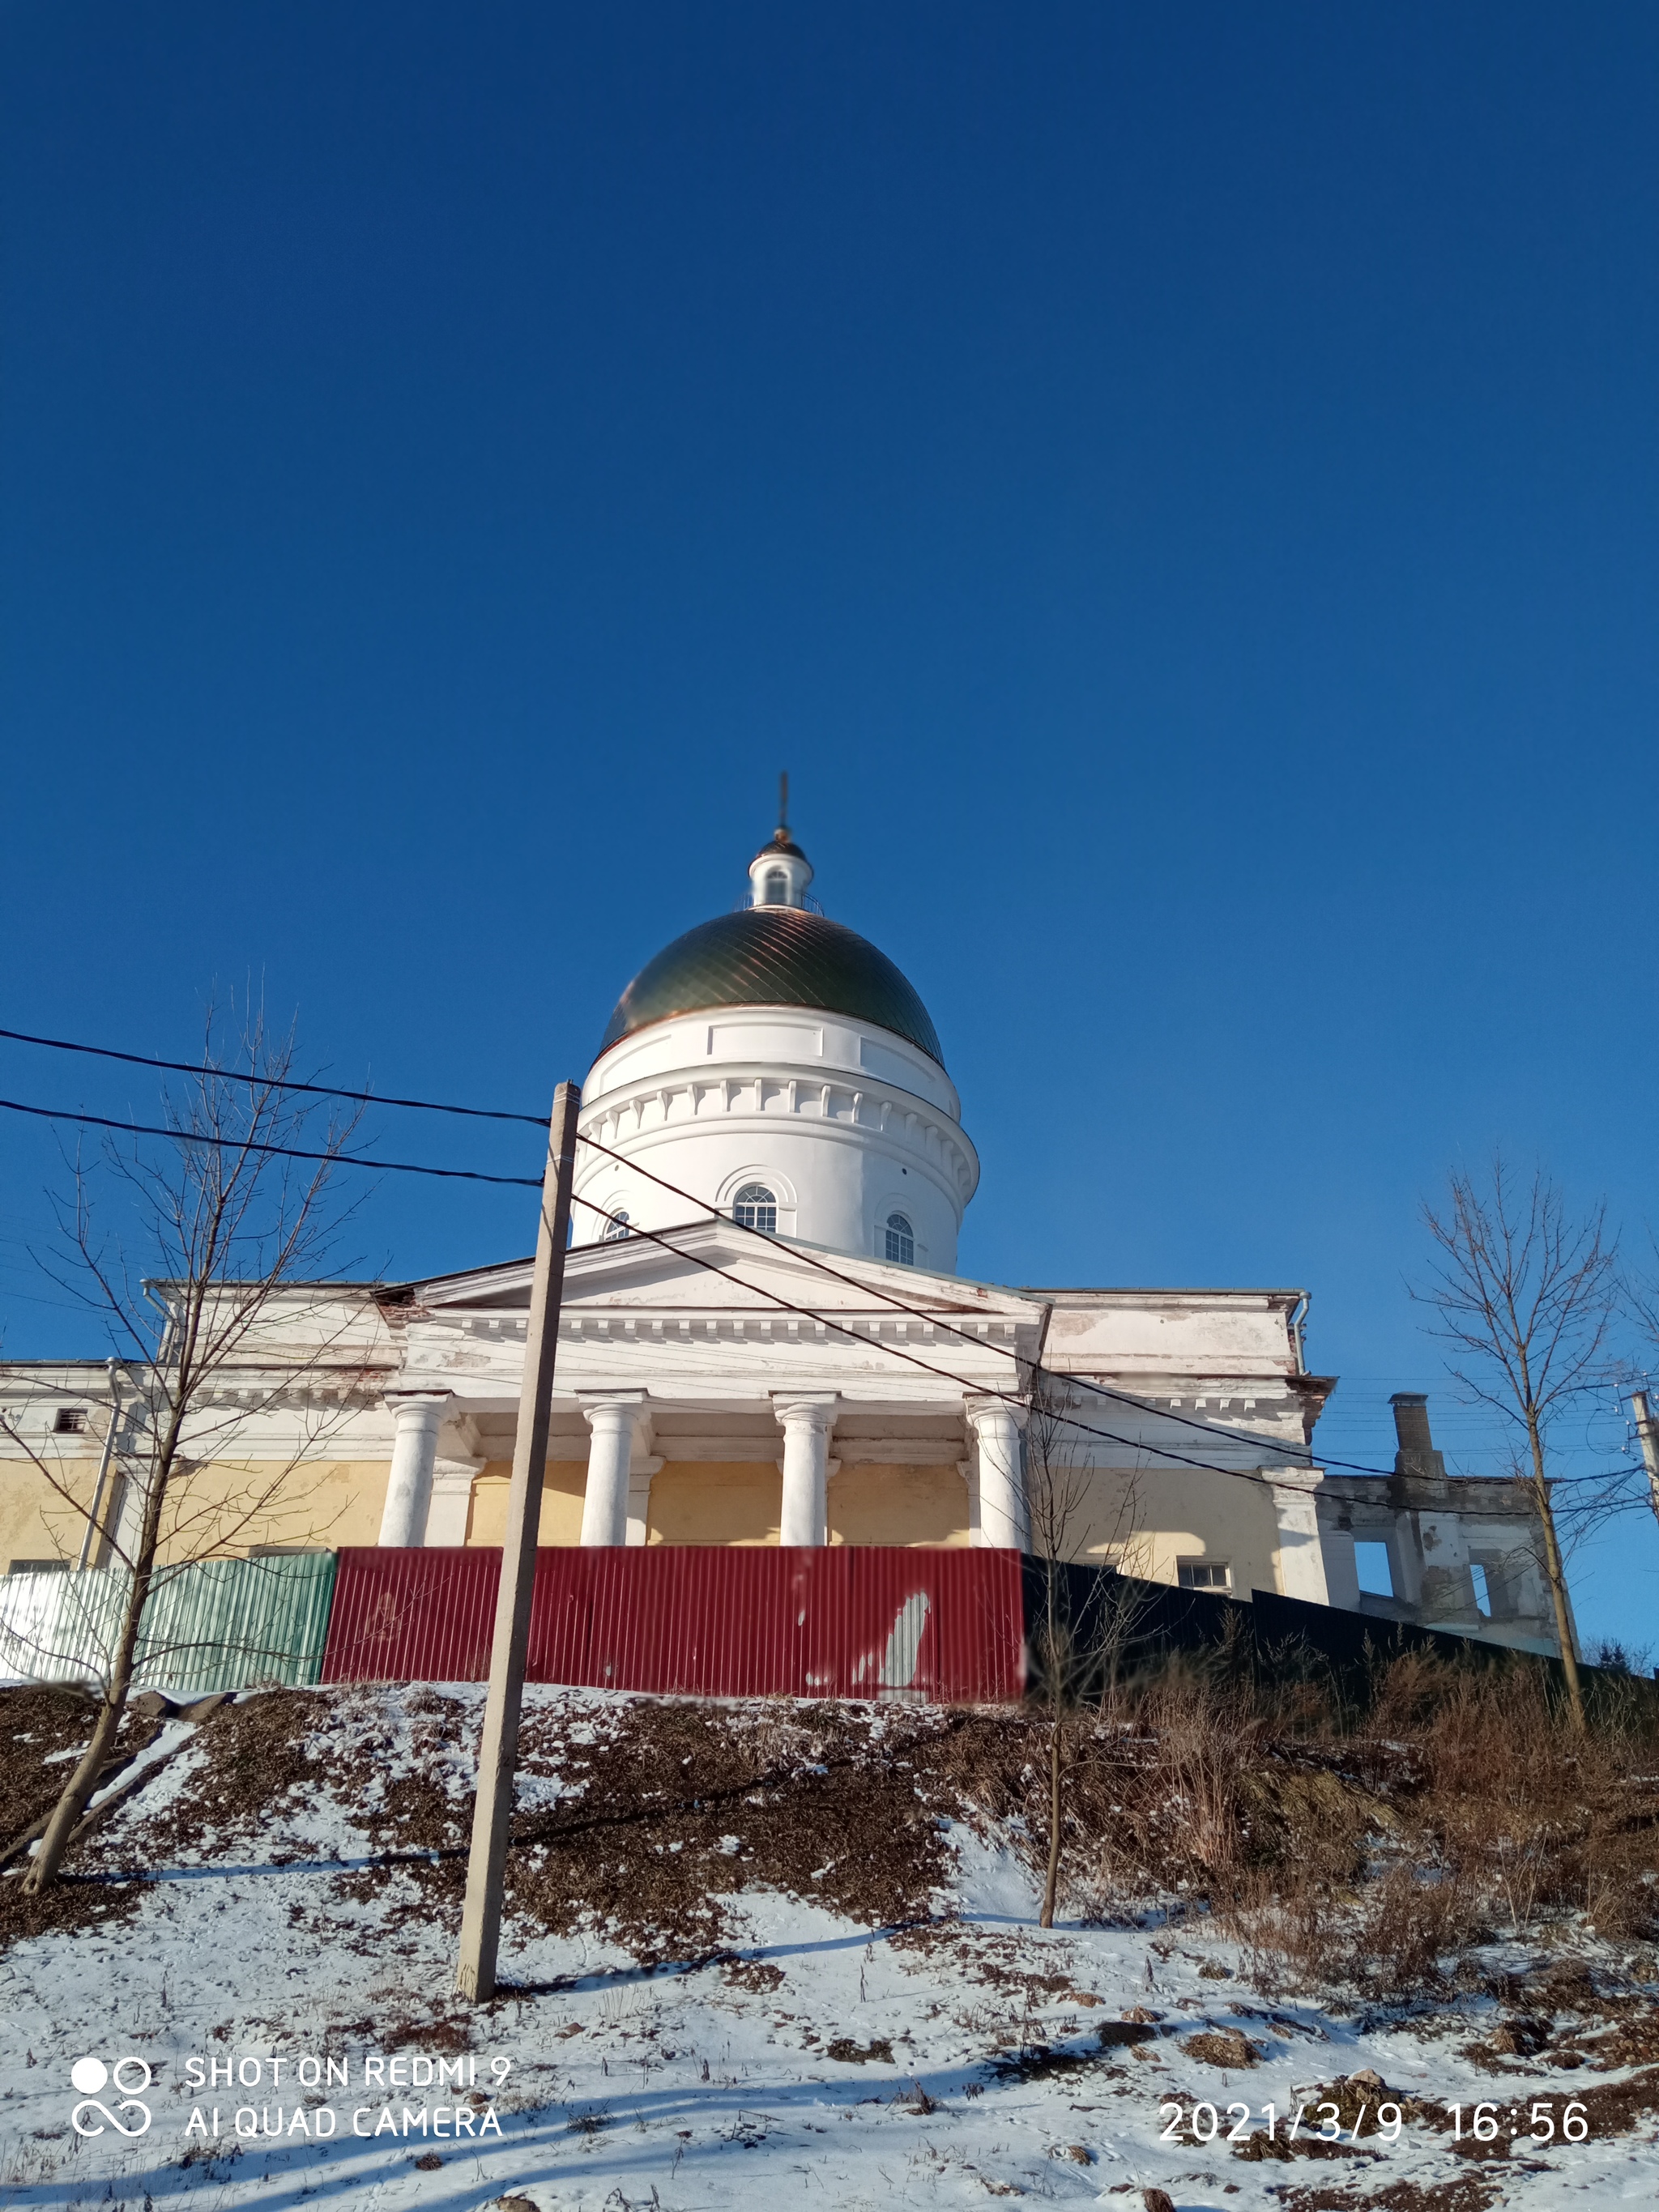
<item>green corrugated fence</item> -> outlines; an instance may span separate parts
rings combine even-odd
[[[210,1692],[269,1681],[303,1686],[319,1680],[337,1566],[334,1552],[212,1560],[167,1571],[145,1607],[134,1675],[139,1686]],[[127,1581],[125,1569],[19,1574],[0,1577],[0,1678],[102,1682],[122,1614]]]

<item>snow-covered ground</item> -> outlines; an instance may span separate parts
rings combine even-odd
[[[1255,1994],[1236,1952],[1195,1919],[1039,1929],[1031,1881],[1010,1838],[985,1823],[951,1823],[939,1917],[921,1927],[869,1928],[805,1899],[746,1887],[721,1899],[726,1932],[714,1957],[647,1970],[592,1931],[552,1935],[512,1923],[502,1945],[509,1994],[470,2014],[452,1996],[455,1931],[408,1868],[374,1858],[365,1812],[416,1756],[396,1692],[359,1693],[354,1723],[374,1745],[374,1774],[356,1804],[322,1791],[261,1828],[254,1850],[186,1843],[209,1727],[110,1821],[109,1864],[147,1827],[177,1844],[129,1917],[23,1938],[0,1956],[0,2201],[8,2206],[392,2207],[718,2207],[951,2205],[1014,2196],[1141,2207],[1143,2190],[1163,2188],[1177,2206],[1477,2212],[1493,2205],[1659,2204],[1659,2154],[1651,2085],[1615,2126],[1607,2094],[1640,2075],[1460,2056],[1493,2009],[1485,1997],[1437,2020],[1361,2019]],[[1316,2090],[1349,2077],[1343,2108],[1403,2100],[1495,2110],[1500,2155],[1468,2156],[1431,2118],[1301,2155],[1321,2126]],[[598,1692],[535,1691],[531,1709],[588,1741],[619,1708]],[[1226,2133],[1283,2136],[1303,2106],[1296,2156],[1245,2157]],[[1585,2141],[1559,2139],[1573,2098],[1592,2116]],[[1539,2106],[1555,2140],[1526,2142]],[[545,1775],[533,1787],[556,1797],[572,1785]],[[854,1855],[878,1839],[848,1832]]]

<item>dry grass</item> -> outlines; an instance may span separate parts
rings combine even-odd
[[[1244,1948],[1251,1977],[1265,1990],[1346,1991],[1374,2002],[1407,1997],[1443,1987],[1469,1947],[1576,1914],[1607,1941],[1647,1943],[1659,1932],[1659,1727],[1641,1685],[1578,1735],[1548,1701],[1540,1670],[1526,1665],[1458,1670],[1415,1655],[1395,1662],[1375,1682],[1369,1713],[1359,1722],[1306,1680],[1256,1686],[1231,1669],[1174,1666],[1074,1727],[1069,1759],[1066,1867],[1073,1909],[1116,1917],[1173,1895],[1206,1903]],[[1030,1784],[1022,1811],[1040,1818]]]

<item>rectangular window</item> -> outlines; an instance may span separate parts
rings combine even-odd
[[[1224,1592],[1231,1589],[1231,1570],[1228,1562],[1200,1559],[1178,1561],[1178,1581],[1181,1587],[1187,1589]]]
[[[1382,1541],[1355,1540],[1354,1549],[1357,1575],[1360,1593],[1389,1597],[1395,1595],[1388,1545]]]
[[[59,1559],[14,1559],[9,1562],[9,1574],[16,1575],[68,1571],[68,1561]]]
[[[53,1433],[62,1435],[77,1435],[86,1432],[87,1417],[85,1411],[80,1408],[62,1407],[57,1411],[53,1425]]]
[[[1470,1573],[1474,1587],[1477,1609],[1485,1617],[1491,1618],[1492,1610],[1486,1567],[1477,1563],[1471,1565]]]

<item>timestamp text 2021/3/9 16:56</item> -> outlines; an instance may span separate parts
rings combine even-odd
[[[1399,2101],[1383,2098],[1374,2106],[1362,2105],[1350,2124],[1346,2123],[1343,2107],[1334,2101],[1301,2103],[1281,2112],[1272,2102],[1257,2108],[1239,2101],[1220,2107],[1203,2100],[1188,2106],[1170,2100],[1159,2105],[1164,2140],[1245,2142],[1261,2126],[1271,2139],[1294,2142],[1300,2134],[1334,2142],[1342,2140],[1392,2142],[1399,2141],[1407,2118]],[[1583,2142],[1589,2133],[1589,2114],[1582,2102],[1544,2098],[1514,2106],[1489,2102],[1448,2105],[1443,2109],[1452,2139],[1492,2142],[1504,2136],[1538,2143]]]

